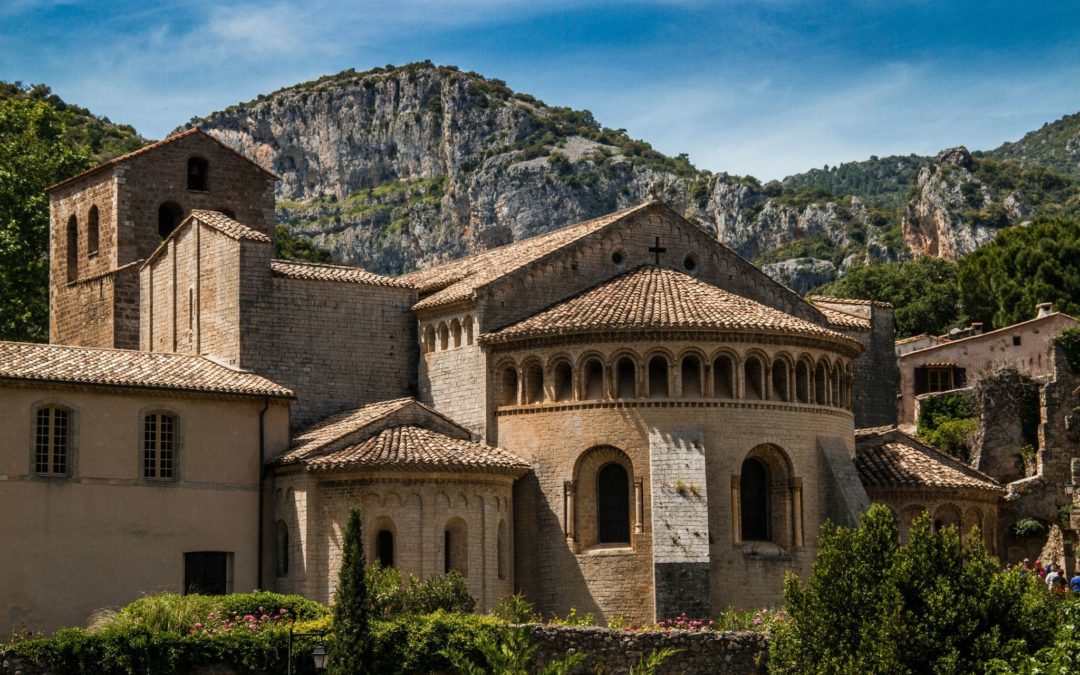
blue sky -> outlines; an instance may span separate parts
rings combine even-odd
[[[161,137],[186,120],[291,84],[352,67],[357,69],[429,59],[498,78],[549,103],[590,109],[605,126],[624,129],[669,154],[686,152],[698,167],[771,179],[819,166],[886,154],[931,153],[956,144],[986,150],[1080,108],[1080,2],[980,2],[938,1],[654,0],[608,2],[561,0],[506,0],[260,1],[4,0],[0,6],[0,79],[48,83],[63,98],[135,127],[147,137]]]

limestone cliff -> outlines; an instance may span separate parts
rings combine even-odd
[[[761,259],[805,239],[826,245],[834,255],[862,255],[876,227],[857,199],[825,197],[808,203],[792,203],[777,182],[762,186],[757,180],[695,170],[683,155],[672,159],[620,131],[604,128],[587,112],[549,106],[526,94],[514,93],[503,82],[424,62],[398,68],[344,73],[297,85],[192,122],[279,175],[279,218],[294,233],[308,237],[343,261],[387,273],[400,273],[600,215],[658,196],[749,259]],[[787,258],[806,253],[795,249]]]

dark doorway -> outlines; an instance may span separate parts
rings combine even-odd
[[[611,463],[602,467],[597,475],[598,543],[630,543],[629,493],[629,479],[626,469],[619,464]]]

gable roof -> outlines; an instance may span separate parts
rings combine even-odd
[[[294,398],[292,391],[256,374],[231,368],[201,356],[184,354],[12,342],[0,342],[0,380],[53,383],[71,385],[88,385],[223,394]]]
[[[273,274],[283,277],[308,280],[359,283],[373,285],[406,288],[411,287],[399,279],[376,274],[358,267],[275,259],[271,261],[271,267]]]
[[[331,416],[314,424],[294,437],[289,450],[276,458],[274,463],[285,464],[300,460],[314,453],[328,445],[362,429],[367,426],[411,404],[423,405],[410,397],[377,402],[355,409],[345,411]]]
[[[193,209],[190,214],[168,234],[145,260],[141,266],[146,266],[156,259],[167,247],[168,242],[176,237],[193,222],[198,222],[226,236],[238,241],[250,241],[269,244],[273,242],[269,236],[245,225],[219,212],[200,209]]]
[[[117,165],[138,156],[142,155],[179,140],[197,134],[209,139],[241,158],[274,180],[279,180],[279,177],[249,158],[238,152],[224,143],[196,127],[167,137],[161,140],[146,145],[133,151],[107,161],[56,183],[45,188],[46,194],[86,177]]]
[[[1062,312],[1052,312],[1047,314],[989,331],[950,340],[948,334],[940,336],[931,336],[935,342],[929,345],[900,355],[900,359],[923,358],[930,352],[937,350],[946,350],[958,344],[965,346],[983,340],[994,340],[1011,331],[1034,328],[1037,324],[1048,323],[1080,324],[1076,318]]]
[[[932,488],[975,489],[1004,494],[1004,489],[991,477],[893,427],[856,430],[856,451],[855,466],[865,487],[898,488]]]
[[[808,335],[842,342],[850,347],[860,349],[857,342],[839,333],[704,282],[684,273],[664,267],[646,265],[632,270],[502,330],[481,336],[482,341],[492,343],[528,337],[557,335],[562,336],[588,332],[683,328],[688,329],[746,331]]]
[[[415,288],[422,297],[413,309],[434,307],[470,298],[477,290],[501,277],[513,272],[634,213],[656,207],[659,202],[648,202],[624,210],[555,230],[549,233],[525,239],[470,256],[445,263],[429,269],[416,271],[402,276],[400,280]]]
[[[384,429],[362,441],[304,461],[309,470],[349,470],[444,471],[523,474],[531,467],[519,458],[499,448],[468,440],[454,438],[432,430],[410,425],[404,425]]]
[[[813,303],[817,309],[823,313],[827,320],[829,326],[838,330],[870,330],[871,326],[871,322],[869,318],[861,317],[824,305]]]

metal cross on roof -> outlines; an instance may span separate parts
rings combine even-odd
[[[660,246],[660,241],[659,237],[655,237],[655,246],[648,249],[648,251],[655,254],[655,261],[658,266],[660,262],[660,254],[665,252],[668,250],[665,248]]]

